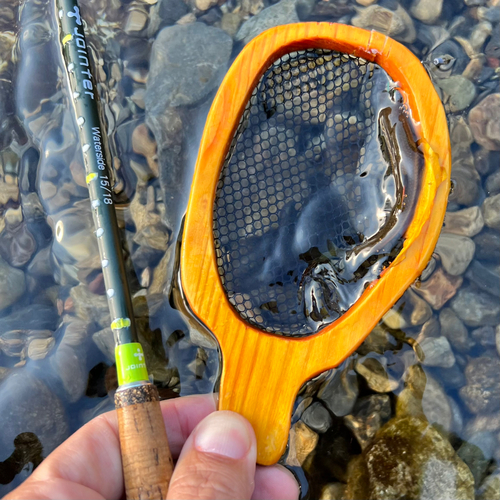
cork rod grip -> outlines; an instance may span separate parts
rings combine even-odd
[[[118,389],[115,396],[115,405],[117,410],[121,451],[126,494],[127,500],[138,499],[143,500],[156,499],[165,499],[173,469],[173,463],[168,442],[156,387],[150,383],[138,386]]]

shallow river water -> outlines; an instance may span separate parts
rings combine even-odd
[[[300,21],[338,22],[381,31],[403,43],[423,62],[446,109],[452,146],[452,187],[443,231],[429,266],[352,356],[336,369],[322,374],[302,387],[294,406],[288,449],[281,461],[299,477],[303,499],[500,499],[500,102],[500,2],[496,0],[257,0],[81,0],[113,163],[115,198],[139,333],[151,375],[163,398],[210,392],[218,386],[219,356],[215,340],[187,311],[179,286],[178,261],[181,229],[200,138],[211,101],[228,67],[246,43],[268,27]],[[53,0],[0,0],[0,496],[19,485],[54,448],[93,417],[113,408],[113,393],[117,385],[112,334],[76,126],[68,99],[68,91],[59,45]]]

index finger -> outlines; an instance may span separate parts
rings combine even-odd
[[[91,421],[80,429],[54,451],[35,471],[32,476],[33,480],[42,481],[53,479],[63,479],[86,487],[99,493],[105,498],[120,498],[123,492],[123,475],[121,465],[117,416],[115,410],[101,415]],[[209,414],[216,410],[215,398],[213,394],[184,397],[161,402],[161,408],[173,457],[177,458],[185,441],[199,422]]]

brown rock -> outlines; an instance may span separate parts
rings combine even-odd
[[[307,457],[315,448],[318,441],[318,435],[302,422],[298,421],[290,430],[289,443],[289,452],[285,463],[290,466],[302,466],[302,465]]]
[[[414,287],[414,290],[430,304],[434,310],[438,310],[442,308],[446,302],[452,298],[457,292],[463,281],[462,276],[449,276],[442,268],[438,268],[434,273],[427,281],[420,283],[420,285]]]
[[[469,116],[469,123],[474,136],[475,141],[482,146],[489,150],[500,150],[500,93],[489,95],[470,111]]]

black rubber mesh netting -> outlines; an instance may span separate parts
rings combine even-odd
[[[393,224],[402,185],[398,169],[388,160],[386,140],[380,132],[380,116],[399,108],[398,98],[391,94],[394,85],[383,69],[362,59],[326,50],[313,49],[286,54],[270,66],[255,88],[243,114],[220,173],[215,200],[213,226],[218,269],[228,299],[244,320],[265,331],[294,336],[311,334],[338,318],[359,298],[365,286],[378,276],[399,241],[374,249],[368,242],[380,240],[376,236]],[[362,247],[372,248],[361,260],[354,258]],[[398,121],[396,110],[393,121]]]

